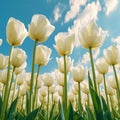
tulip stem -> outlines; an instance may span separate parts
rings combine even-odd
[[[78,108],[80,112],[81,114],[83,110],[81,100],[81,89],[79,81],[78,84],[78,101],[79,107]]]
[[[100,97],[100,84],[98,84],[98,93]]]
[[[90,107],[90,98],[89,93],[87,94],[88,100],[88,107]]]
[[[47,120],[49,120],[49,86],[48,88],[48,98],[47,102],[48,100],[47,107]]]
[[[109,105],[108,97],[107,93],[107,89],[105,77],[105,74],[103,74],[104,84],[105,93],[106,97],[107,105]]]
[[[116,71],[115,65],[113,65],[113,69],[115,77],[117,88],[117,92],[116,90],[117,94],[118,104],[119,114],[120,112],[120,89],[118,79]]]
[[[64,113],[66,117],[66,114],[65,114],[67,110],[67,77],[66,64],[66,55],[64,55],[64,82],[63,95],[63,99],[64,105],[63,103],[64,107]]]
[[[2,110],[0,111],[2,111],[1,114],[1,120],[4,120],[5,114],[7,103],[8,102],[7,99],[9,87],[10,77],[10,63],[12,52],[13,47],[11,44],[10,51],[8,62],[7,76],[7,79],[5,87],[5,92],[3,98]]]
[[[32,100],[33,88],[34,84],[33,86],[34,80],[33,82],[34,78],[34,70],[35,58],[35,54],[36,50],[37,40],[35,40],[34,45],[33,53],[32,62],[32,68],[31,72],[32,70],[31,75],[30,88],[30,101],[29,105],[30,109],[29,107],[30,112],[29,110],[30,113],[32,110]]]
[[[35,92],[33,98],[33,102],[32,106],[33,104],[33,109],[35,109],[35,104],[33,103],[36,103],[37,91],[38,79],[38,78],[40,71],[40,65],[38,65],[37,76],[36,75],[35,88]]]
[[[97,89],[96,78],[95,73],[94,64],[93,60],[92,51],[91,47],[89,48],[90,58],[91,64],[93,77],[94,87],[95,90],[98,94]]]

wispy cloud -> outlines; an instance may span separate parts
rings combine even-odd
[[[112,12],[114,11],[118,4],[118,0],[105,0],[106,13],[106,15],[108,15]]]
[[[77,16],[80,10],[80,8],[81,6],[86,4],[87,0],[69,0],[70,10],[68,11],[67,12],[65,16],[65,20],[64,21],[65,23],[69,22],[69,21]]]
[[[120,45],[120,36],[115,37],[117,38],[112,38],[112,42],[113,42]]]

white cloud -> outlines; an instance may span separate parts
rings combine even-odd
[[[80,10],[80,8],[81,6],[86,4],[87,0],[69,0],[70,8],[70,10],[66,13],[65,18],[65,23],[70,21],[71,19],[75,18],[78,14]]]
[[[69,29],[68,27],[68,32],[73,33],[77,34],[76,35],[76,40],[75,44],[76,46],[80,46],[80,44],[78,38],[78,29],[82,27],[82,26],[87,24],[88,23],[93,20],[97,20],[98,16],[98,12],[101,11],[101,7],[99,2],[97,1],[98,2],[93,2],[87,5],[80,15],[78,17],[75,21],[74,19],[74,22],[73,27],[72,25]]]
[[[112,42],[116,43],[120,45],[120,36],[117,36],[117,38],[112,38]]]
[[[106,13],[106,15],[108,15],[112,12],[114,11],[118,4],[118,0],[105,0]]]
[[[59,6],[56,6],[53,13],[54,15],[54,19],[56,23],[59,19],[60,18],[62,17],[62,14],[61,14]]]

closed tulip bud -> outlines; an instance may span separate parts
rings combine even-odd
[[[100,46],[101,46],[102,42],[103,43],[105,35],[104,34],[102,30],[98,27],[94,21],[91,21],[91,22],[86,25],[87,26],[82,27],[79,31],[79,39],[82,46],[83,47],[88,49],[91,48],[96,48]]]
[[[106,49],[105,49],[103,53],[104,53],[104,56],[109,65],[115,65],[119,63],[120,57],[118,48],[115,47],[115,46],[111,46],[109,47]]]
[[[40,89],[40,95],[44,97],[47,95],[47,88],[44,86],[43,85]]]
[[[54,84],[54,77],[52,73],[45,73],[43,76],[43,81],[45,85],[45,86],[49,87],[52,86],[53,82]]]
[[[64,86],[64,74],[58,71],[55,71],[55,76],[57,81],[60,86]]]
[[[74,102],[75,98],[74,94],[70,91],[68,94],[68,99],[72,104]]]
[[[20,86],[20,96],[22,96],[26,95],[26,86],[23,84],[24,85]]]
[[[98,59],[97,59],[96,63],[95,63],[97,71],[101,74],[106,74],[108,72],[109,66],[105,59],[104,58],[100,58]]]
[[[19,48],[15,48],[14,50],[13,48],[11,59],[11,64],[15,67],[20,67],[26,60],[27,56],[24,50],[23,50]]]
[[[19,74],[18,74],[16,78],[17,84],[17,85],[21,86],[24,82],[26,79],[26,73],[21,73]]]
[[[81,84],[81,89],[85,94],[89,94],[89,89],[88,82],[87,81],[83,81]]]
[[[64,73],[64,61],[63,57],[59,57],[61,58],[56,58],[56,60],[58,64],[58,68],[60,72]],[[66,71],[67,73],[70,72],[73,65],[73,59],[72,61],[70,57],[66,57]]]
[[[96,80],[97,84],[101,84],[103,80],[103,75],[99,73],[97,73],[96,76]]]
[[[55,41],[56,45],[54,45],[55,48],[59,54],[60,55],[62,56],[66,55],[70,55],[72,53],[74,45],[75,37],[75,35],[74,34],[64,33],[60,32],[62,33],[58,33],[55,37]]]
[[[49,90],[51,94],[54,94],[56,89],[56,86],[54,85],[52,85]]]
[[[31,22],[31,23],[32,24],[28,25],[28,29],[29,35],[32,40],[37,40],[38,42],[42,42],[46,41],[48,37],[52,34],[55,29],[56,28],[52,25],[50,23],[47,18],[43,15],[39,14],[37,14],[33,16]]]
[[[82,65],[78,65],[78,66],[72,68],[72,72],[73,80],[80,83],[82,81],[85,79],[86,70],[85,69]]]
[[[37,45],[35,56],[35,63],[41,66],[44,66],[49,62],[51,53],[53,51],[51,49],[45,46],[41,45],[39,45],[38,47]]]
[[[26,77],[25,77],[27,85],[30,87],[31,74],[32,73],[26,73]]]
[[[7,67],[8,63],[8,56],[4,56],[3,54],[0,54],[0,69],[3,69]]]
[[[0,39],[0,47],[2,44],[2,39]]]
[[[59,95],[55,93],[54,95],[53,93],[53,98],[54,102],[58,103],[60,99]]]
[[[109,76],[108,78],[109,84],[113,89],[117,89],[116,81],[115,80],[114,76]]]
[[[58,91],[59,96],[61,96],[62,98],[63,94],[63,87],[59,86]]]
[[[7,24],[6,32],[7,36],[7,42],[11,45],[18,46],[22,44],[24,40],[28,35],[27,31],[23,23],[18,20],[14,18],[10,18]]]
[[[16,67],[15,70],[15,74],[19,74],[25,71],[26,65],[27,67],[27,62],[25,61],[20,67]]]
[[[0,82],[4,84],[6,84],[7,78],[7,69],[6,69],[0,72]],[[12,76],[12,72],[10,70],[10,80]]]
[[[79,94],[78,93],[78,87],[77,90],[76,90],[73,85],[71,88],[71,90],[74,94],[75,95]],[[77,84],[76,83],[76,85],[77,85]]]
[[[108,95],[113,96],[115,94],[115,90],[111,87],[109,86],[111,85],[107,84],[107,94],[110,94]]]

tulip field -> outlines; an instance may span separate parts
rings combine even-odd
[[[55,28],[50,22],[47,17],[41,14],[36,14],[32,16],[31,22],[28,26],[28,29],[26,29],[24,23],[12,17],[8,21],[6,28],[6,40],[10,48],[9,52],[7,56],[0,52],[0,120],[120,120],[120,81],[119,72],[120,56],[118,46],[112,45],[102,51],[104,55],[95,61],[93,57],[93,50],[101,47],[104,43],[105,36],[101,28],[97,25],[95,21],[92,21],[82,27],[78,32],[78,36],[82,49],[86,49],[89,51],[90,63],[90,68],[88,69],[81,64],[74,66],[74,59],[68,55],[71,55],[75,46],[75,34],[67,32],[59,32],[54,38],[55,44],[53,45],[58,54],[56,61],[58,65],[58,69],[52,72],[41,74],[40,70],[45,68],[43,67],[48,64],[51,59],[52,50],[43,44],[55,30]],[[32,52],[32,58],[27,58],[27,52],[18,47],[23,44],[27,36],[34,41]],[[32,67],[30,72],[26,72],[27,63],[27,59],[31,59],[32,61],[31,65]],[[72,79],[72,85],[68,86],[69,79]],[[111,67],[112,74],[110,75],[107,74]],[[0,39],[0,47],[3,45]],[[37,68],[34,66],[37,65]],[[71,73],[71,76],[68,75]]]

